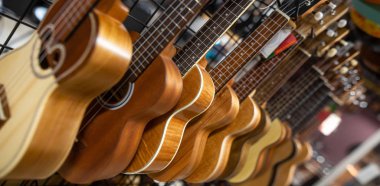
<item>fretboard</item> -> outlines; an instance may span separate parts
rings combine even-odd
[[[184,75],[189,71],[191,67],[199,61],[210,49],[215,43],[232,25],[245,11],[255,0],[228,0],[210,19],[196,34],[180,51],[178,51],[173,60],[177,65],[182,75]]]
[[[255,95],[254,96],[254,100],[260,105],[268,101],[289,79],[310,57],[310,56],[305,53],[301,50],[297,49],[289,56],[284,60],[286,62],[279,64],[279,65],[271,74],[271,76],[269,76],[264,80],[257,86]]]
[[[56,12],[56,15],[53,15],[53,19],[48,23],[42,22],[40,27],[39,27],[37,31],[40,31],[43,27],[44,25],[48,24],[52,24],[54,25],[57,32],[55,39],[63,41],[74,31],[77,26],[82,20],[92,9],[97,3],[100,0],[82,0],[80,1],[70,1],[64,2],[64,4],[61,9]]]
[[[282,28],[287,24],[288,18],[281,13],[275,11],[272,15],[253,32],[240,44],[215,68],[209,71],[211,76],[214,81],[215,87],[217,92],[223,88],[230,79],[234,77],[241,68],[254,57],[255,57],[268,41]]]
[[[143,32],[139,38],[134,44],[134,49],[131,66],[129,68],[123,80],[124,81],[134,82],[144,71],[153,61],[166,47],[176,36],[180,31],[186,24],[201,8],[203,4],[196,0],[177,0],[173,1],[169,7],[165,9],[161,16],[147,29]]]
[[[328,95],[328,90],[325,86],[317,92],[308,99],[301,104],[299,105],[297,110],[291,113],[289,113],[287,120],[293,130],[294,133],[297,133],[308,126],[308,121],[311,117],[316,115],[320,109],[322,109],[327,103],[331,102],[331,98]]]
[[[242,101],[250,95],[254,89],[256,89],[257,85],[270,74],[271,74],[272,70],[276,68],[276,66],[282,62],[284,58],[299,45],[301,40],[302,40],[300,35],[296,34],[295,35],[297,39],[297,44],[294,45],[285,51],[282,52],[269,60],[265,61],[261,61],[260,63],[255,66],[252,67],[249,71],[245,72],[245,75],[238,81],[234,83],[233,88],[237,94],[239,98],[240,101]]]

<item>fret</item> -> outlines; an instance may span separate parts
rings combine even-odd
[[[249,6],[253,4],[254,0],[228,0],[210,19],[196,34],[182,49],[178,51],[176,55],[173,59],[175,63],[179,66],[181,66],[180,70],[182,75],[185,75],[195,63],[202,59],[202,58],[211,48],[217,41],[232,25],[244,12]],[[192,55],[188,55],[189,52]]]
[[[181,0],[179,1],[174,1],[162,14],[148,29],[144,31],[140,38],[135,42],[134,46],[134,50],[132,59],[132,63],[123,81],[134,82],[138,77],[153,61],[163,51],[170,41],[172,41],[177,34],[188,21],[192,18],[195,13],[200,10],[201,6],[193,0]]]
[[[268,61],[265,61],[261,62],[257,65],[253,66],[250,70],[246,72],[242,79],[234,84],[233,87],[238,96],[240,100],[243,100],[251,94],[251,93],[264,78],[278,65],[279,65],[280,61],[281,61],[301,43],[300,35],[296,35],[297,41],[298,39],[297,43],[290,48],[274,57]],[[242,88],[242,85],[248,85],[247,88]]]

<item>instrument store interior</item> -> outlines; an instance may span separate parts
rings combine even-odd
[[[144,186],[148,185],[169,186],[204,185],[208,186],[376,186],[380,185],[380,0],[375,0],[0,0],[0,186],[88,185],[101,186]]]

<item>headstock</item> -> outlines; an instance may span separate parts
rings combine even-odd
[[[327,28],[336,23],[343,16],[347,13],[349,9],[347,5],[343,3],[338,5],[334,11],[334,15],[330,14],[324,14],[323,19],[322,19],[318,21],[315,19],[315,13],[313,14],[309,14],[302,19],[299,23],[299,27],[297,30],[297,32],[305,37],[306,37],[310,36],[315,37],[319,35],[324,32]],[[336,25],[337,28],[344,25],[344,20]],[[335,28],[331,31],[336,30]],[[329,6],[327,5],[322,5],[325,6]]]
[[[291,19],[296,20],[300,17],[302,18],[311,13],[317,8],[321,5],[326,3],[328,1],[326,0],[291,0],[289,1],[285,1],[281,6],[281,10],[287,14]]]

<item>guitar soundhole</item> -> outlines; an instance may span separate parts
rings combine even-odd
[[[1,83],[0,86],[0,128],[3,127],[3,126],[10,117],[10,112],[7,98],[5,88]]]
[[[103,94],[97,98],[98,102],[104,107],[108,109],[113,110],[117,109],[125,105],[129,100],[132,95],[134,87],[134,84],[129,83],[125,85],[119,83],[111,89]]]

